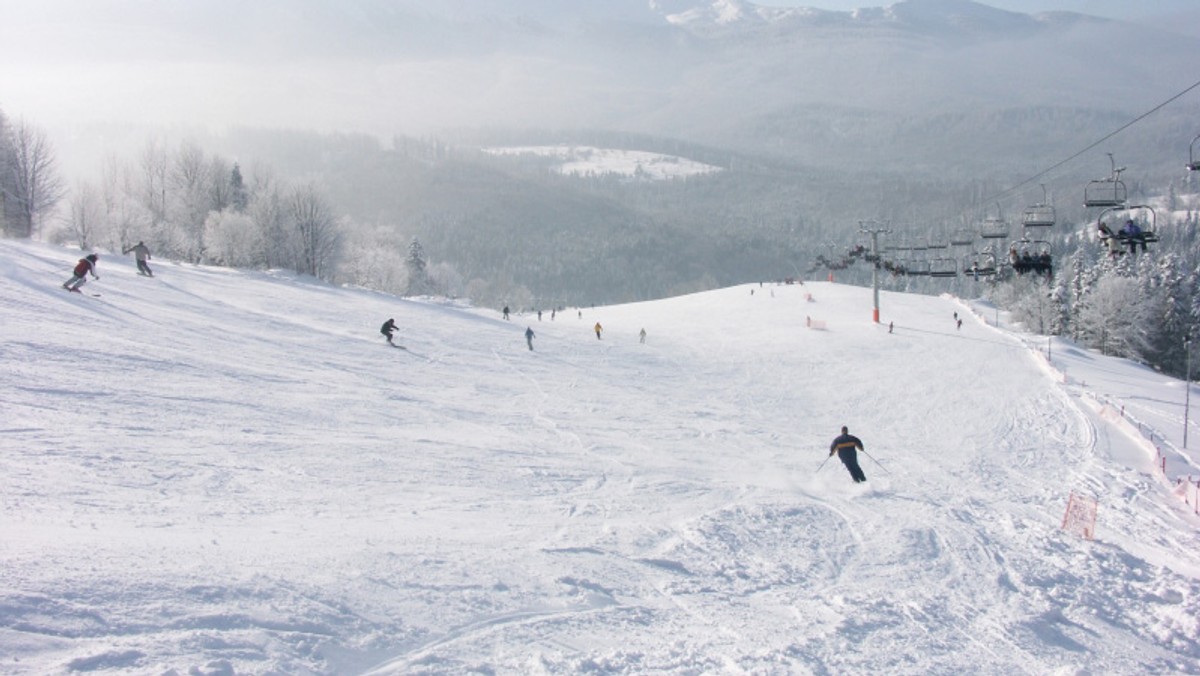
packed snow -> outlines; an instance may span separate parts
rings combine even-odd
[[[977,674],[1200,673],[1200,516],[1175,480],[1198,466],[1183,444],[1184,384],[1065,342],[1021,334],[991,309],[953,298],[881,293],[881,324],[872,323],[871,290],[832,283],[750,284],[646,303],[518,314],[332,286],[288,273],[239,271],[152,260],[155,278],[138,277],[132,259],[101,252],[97,279],[74,295],[59,287],[81,253],[38,243],[0,243],[0,472],[4,480],[0,574],[0,673],[309,674],[620,673]],[[843,424],[864,441],[867,482],[857,486],[827,448]],[[1061,528],[1071,492],[1099,501],[1093,540]],[[388,347],[378,326],[394,316],[403,349]]]
[[[513,156],[530,155],[549,158],[557,162],[555,169],[558,173],[575,176],[614,176],[651,181],[681,179],[691,176],[721,171],[720,167],[677,156],[651,152],[588,146],[514,146],[486,148],[484,152],[501,156]]]

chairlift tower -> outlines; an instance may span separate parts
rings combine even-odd
[[[874,260],[872,268],[873,308],[873,322],[877,324],[880,322],[879,295],[879,272],[880,264],[878,238],[879,234],[887,234],[892,231],[885,224],[881,224],[877,221],[871,220],[867,221],[859,221],[860,233],[871,235],[872,256]]]

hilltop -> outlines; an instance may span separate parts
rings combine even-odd
[[[829,283],[744,285],[652,302],[513,316],[435,299],[403,299],[276,272],[249,272],[157,261],[155,279],[137,277],[131,260],[101,252],[100,278],[76,296],[58,288],[79,253],[36,243],[1,241],[0,468],[5,478],[0,640],[5,672],[302,673],[632,672],[840,673],[1189,672],[1200,658],[1200,518],[1156,476],[1143,442],[1091,401],[1098,385],[1177,425],[1180,385],[1145,369],[1056,342],[1050,365],[1020,336],[958,299],[883,293],[881,326],[871,323],[871,290]],[[842,424],[865,440],[867,485],[855,486],[825,451]],[[1059,529],[1072,490],[1101,502],[1094,542]],[[388,348],[376,332],[385,318],[395,317],[405,350]],[[1194,464],[1187,454],[1172,453],[1173,473]],[[523,342],[526,326],[538,333],[531,353]]]

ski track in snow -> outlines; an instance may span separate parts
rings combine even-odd
[[[744,286],[660,301],[564,312],[542,320],[330,286],[284,273],[253,273],[159,262],[154,279],[136,277],[133,261],[102,253],[95,299],[58,290],[77,255],[55,247],[2,240],[0,247],[0,359],[0,472],[5,478],[0,588],[0,672],[7,673],[802,673],[1200,673],[1200,521],[1152,475],[1144,449],[1081,400],[1084,380],[1136,373],[1118,361],[1091,357],[1097,368],[1062,384],[1039,363],[1022,337],[994,328],[953,299],[883,293],[884,327],[870,323],[870,290],[834,285]],[[1071,489],[1100,498],[1097,540],[1086,542],[1058,528]],[[843,423],[864,440],[867,485],[855,486],[827,446]],[[1148,394],[1135,399],[1139,417],[1183,420]],[[376,327],[395,316],[404,350],[387,349]],[[535,352],[524,347],[524,327],[536,328]],[[806,330],[806,316],[826,322],[826,330]]]

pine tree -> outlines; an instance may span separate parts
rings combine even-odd
[[[230,174],[230,182],[231,194],[230,199],[233,210],[239,213],[245,212],[249,202],[249,197],[239,165],[235,161]]]
[[[409,244],[408,253],[405,264],[408,275],[407,291],[406,295],[414,296],[419,295],[428,295],[434,292],[434,286],[428,272],[424,251],[418,239],[414,237]]]
[[[1154,329],[1151,342],[1153,348],[1149,357],[1152,362],[1170,373],[1182,374],[1184,370],[1184,342],[1191,325],[1191,309],[1193,290],[1190,286],[1176,255],[1167,253],[1157,264],[1153,273],[1156,277],[1161,320],[1153,323]]]

